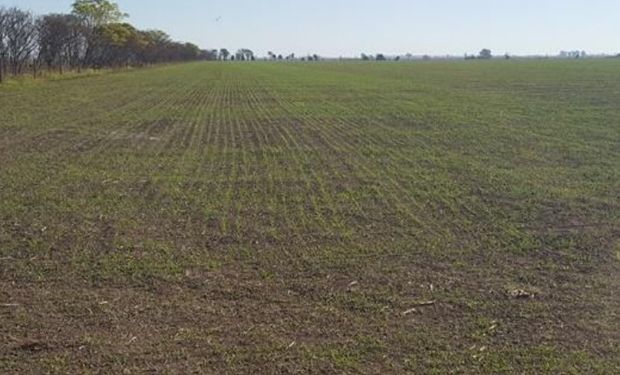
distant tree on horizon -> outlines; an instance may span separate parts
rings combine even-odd
[[[481,50],[478,56],[479,59],[490,59],[492,58],[492,54],[491,50],[485,48]]]
[[[218,51],[215,49],[209,49],[205,50],[201,50],[200,57],[202,60],[211,61],[218,60]]]
[[[245,61],[253,61],[255,60],[255,56],[253,51],[249,49],[245,48],[241,48],[243,49],[239,49],[236,53],[236,60]]]
[[[576,58],[574,59],[584,58],[588,55],[585,51],[573,50],[575,51],[561,51],[559,55],[560,58]]]
[[[225,48],[221,48],[219,52],[219,58],[222,60],[226,61],[230,55],[230,54],[229,50]]]

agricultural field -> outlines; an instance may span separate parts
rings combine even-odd
[[[385,63],[337,62],[307,63],[191,63],[66,79],[14,82],[0,86],[0,373],[613,373],[620,369],[620,60],[572,60]]]

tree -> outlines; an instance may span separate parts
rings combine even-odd
[[[96,38],[100,37],[97,31],[107,24],[119,23],[129,15],[122,12],[117,4],[108,0],[76,0],[72,5],[72,14],[76,16],[80,21],[81,27],[80,31],[84,49],[81,55],[82,65],[89,65],[93,63],[93,50],[97,41]]]
[[[196,44],[190,43],[186,43],[182,44],[181,51],[181,60],[184,61],[188,61],[195,60],[199,59],[201,50],[200,49]]]
[[[37,20],[39,55],[40,59],[46,64],[48,69],[57,67],[61,73],[65,64],[70,63],[71,50],[75,35],[75,29],[78,24],[77,18],[73,15],[57,14],[50,14],[42,17]]]
[[[200,57],[201,60],[212,61],[217,60],[218,58],[218,51],[215,49],[209,49],[207,50],[201,50]]]
[[[367,61],[370,60],[370,57],[367,55],[363,53],[361,54],[361,58],[363,61]]]
[[[246,61],[254,61],[255,59],[253,51],[249,50],[250,49],[242,48],[244,49],[239,49],[236,53],[236,58],[237,60]]]
[[[119,6],[115,3],[108,0],[77,0],[72,4],[73,14],[79,17],[85,24],[89,28],[93,29],[100,26],[111,23],[118,23],[128,16],[126,13],[121,12]]]
[[[491,50],[488,49],[484,49],[480,51],[478,58],[481,59],[490,59],[492,58],[492,54]]]
[[[34,14],[14,8],[8,9],[0,8],[0,83],[7,75],[8,71],[14,75],[21,74],[30,69],[35,76],[42,65],[49,71],[58,68],[61,73],[65,67],[80,69],[84,67],[99,68],[104,67],[137,66],[153,63],[205,59],[209,60],[217,57],[217,50],[202,50],[194,44],[172,41],[165,32],[157,30],[140,31],[128,23],[121,22],[126,15],[121,12],[115,3],[107,0],[78,0],[73,3],[73,12],[69,14],[49,14],[35,19]],[[244,59],[255,60],[252,50],[242,49]]]
[[[0,8],[0,83],[3,83],[4,75],[6,67],[5,60],[8,53],[6,47],[5,38],[6,12],[4,8]]]
[[[111,23],[96,27],[94,31],[93,43],[90,49],[90,62],[95,67],[111,66],[116,67],[134,64],[139,61],[140,51],[144,42],[137,30],[131,25],[127,23]]]
[[[573,58],[577,59],[582,57],[586,57],[586,55],[585,51],[581,51],[575,50],[573,51],[561,51],[559,56],[562,58]]]
[[[222,60],[226,61],[230,55],[230,52],[225,48],[221,48],[219,52],[219,58]]]
[[[167,51],[172,42],[168,34],[160,30],[148,30],[146,31],[140,31],[141,37],[144,42],[144,47],[141,54],[141,59],[145,64],[149,64],[165,62],[169,59]]]
[[[375,59],[377,60],[375,61],[385,61],[387,60],[385,56],[383,54],[379,53],[380,54],[377,54]]]
[[[22,11],[16,8],[12,8],[5,12],[3,19],[5,44],[6,58],[12,74],[15,75],[22,73],[25,66],[30,60],[37,47],[37,37],[34,17],[31,12]]]

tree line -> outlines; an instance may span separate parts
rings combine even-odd
[[[139,30],[124,20],[129,16],[121,11],[117,4],[108,0],[75,0],[69,14],[49,14],[36,16],[31,12],[15,8],[0,8],[0,83],[9,75],[16,75],[31,73],[36,76],[42,70],[62,72],[67,69],[79,71],[83,69],[112,67],[141,66],[160,63],[206,59],[216,59],[212,51],[202,50],[194,44],[173,41],[168,34],[159,30]]]
[[[319,55],[315,54],[306,56],[298,57],[293,53],[285,56],[281,54],[276,54],[271,51],[267,52],[267,56],[261,58],[257,57],[252,50],[245,48],[240,49],[234,54],[225,48],[218,50],[210,50],[206,51],[208,55],[208,60],[235,61],[255,61],[259,59],[275,61],[318,61],[321,59]]]

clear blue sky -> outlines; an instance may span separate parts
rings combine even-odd
[[[175,39],[194,42],[205,48],[227,47],[232,50],[246,46],[262,56],[268,51],[285,54],[292,52],[298,54],[317,53],[324,56],[358,56],[360,52],[394,54],[407,53],[436,55],[474,53],[485,47],[491,49],[497,54],[555,54],[562,50],[585,50],[589,52],[620,53],[620,0],[173,0],[117,0],[122,9],[130,15],[130,22],[141,28],[157,28],[166,31]],[[0,5],[9,6],[15,5],[39,13],[68,11],[73,0],[0,0]]]

